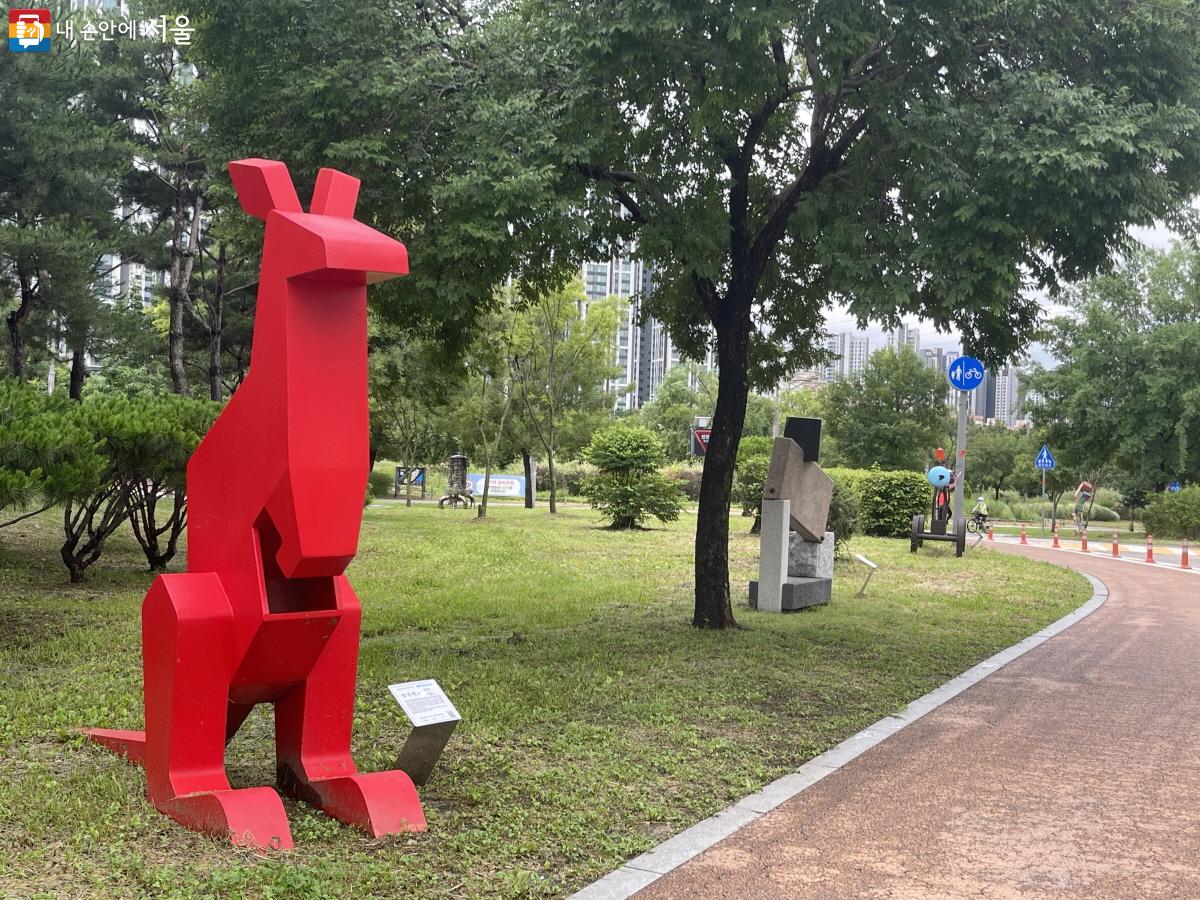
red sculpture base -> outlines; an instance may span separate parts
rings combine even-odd
[[[141,606],[146,731],[88,730],[90,739],[145,767],[148,796],[156,808],[192,830],[227,836],[237,845],[290,849],[292,840],[280,794],[268,787],[231,788],[224,767],[225,748],[255,704],[270,703],[275,708],[277,782],[282,791],[376,837],[427,828],[420,801],[409,775],[399,771],[359,773],[350,752],[361,614],[360,604],[343,572],[356,553],[368,467],[366,284],[408,272],[405,246],[353,219],[358,181],[334,170],[319,171],[309,213],[304,213],[283,163],[248,159],[229,166],[243,209],[266,222],[250,373],[188,462],[189,572],[157,577]]]

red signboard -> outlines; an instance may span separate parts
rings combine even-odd
[[[697,445],[701,454],[706,453],[711,433],[711,428],[695,428],[694,433]]]

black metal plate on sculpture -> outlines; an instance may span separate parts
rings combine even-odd
[[[795,441],[803,450],[805,462],[819,462],[822,425],[822,420],[818,418],[796,417],[788,417],[785,423],[783,436]]]

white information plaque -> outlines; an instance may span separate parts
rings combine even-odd
[[[418,727],[461,720],[461,716],[437,682],[431,679],[389,685],[389,690],[411,722],[414,727]]]

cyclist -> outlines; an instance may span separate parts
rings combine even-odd
[[[1077,533],[1083,531],[1088,526],[1085,517],[1085,511],[1094,492],[1094,485],[1083,479],[1074,493],[1075,504],[1073,512],[1073,519]]]
[[[975,531],[982,532],[986,530],[986,525],[989,513],[986,500],[984,496],[980,496],[977,502],[971,511],[972,521]]]

